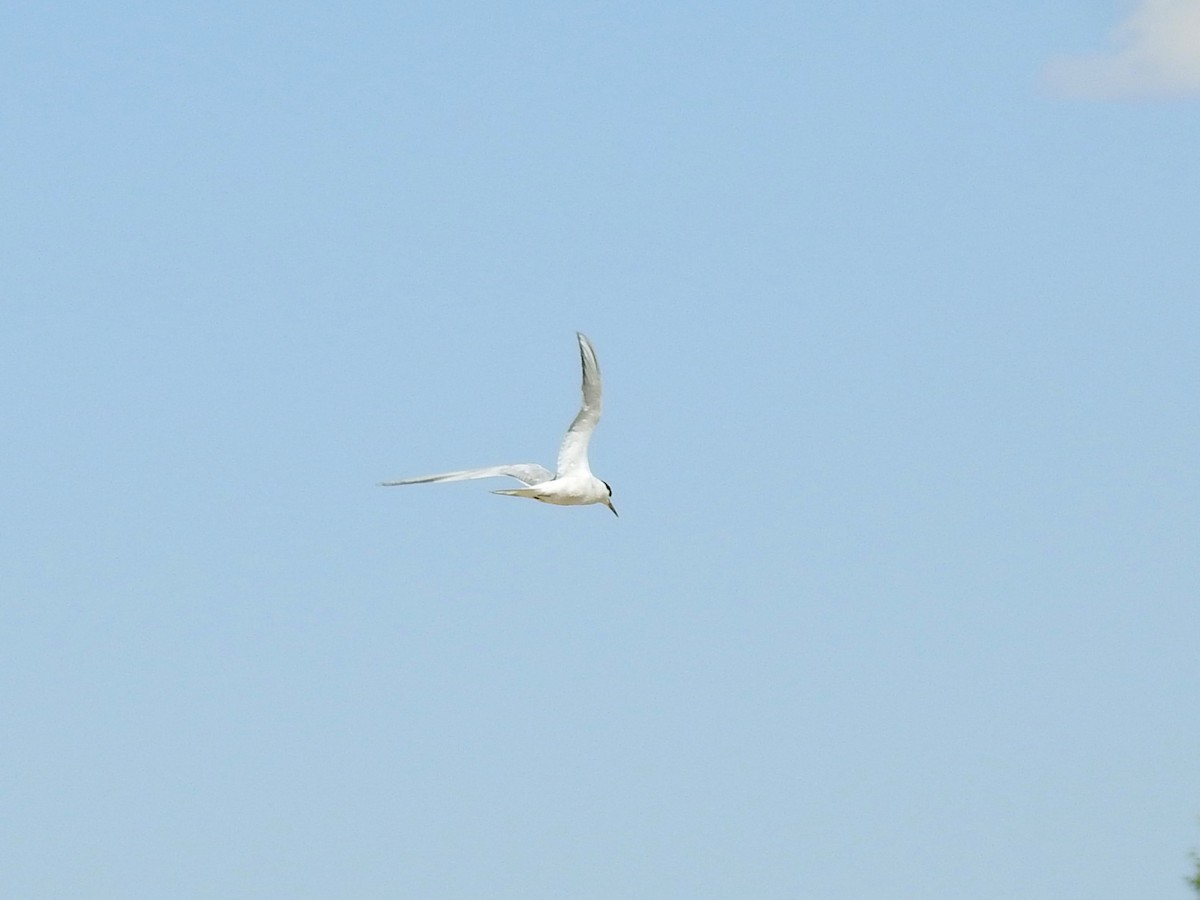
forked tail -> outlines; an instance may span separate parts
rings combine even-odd
[[[518,489],[493,490],[492,493],[501,495],[530,498],[536,498],[540,492],[535,488],[522,488]]]

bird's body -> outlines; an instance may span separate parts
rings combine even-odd
[[[524,483],[526,487],[492,492],[503,495],[532,498],[550,504],[566,506],[604,504],[615,514],[609,484],[592,475],[588,460],[588,445],[601,413],[601,378],[594,350],[583,333],[577,333],[581,356],[582,376],[582,401],[580,409],[565,436],[558,454],[557,471],[553,473],[538,464],[515,464],[465,470],[387,482],[383,486],[449,482],[501,476],[512,477]]]
[[[528,497],[547,503],[564,506],[609,503],[610,495],[606,483],[587,473],[552,480],[527,488],[494,491],[494,493],[509,496]]]

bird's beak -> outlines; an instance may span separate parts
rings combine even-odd
[[[611,500],[605,502],[610,511],[612,511],[615,516],[620,517],[615,508],[612,504]]]

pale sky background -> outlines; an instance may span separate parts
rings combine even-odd
[[[1187,898],[1188,851],[1200,847],[1200,115],[1193,44],[1162,50],[1155,31],[1168,5],[1058,4],[11,3],[0,17],[0,412],[0,809],[0,896],[15,898],[935,898],[985,900]],[[606,411],[591,452],[620,509],[560,509],[488,494],[504,482],[377,489],[380,479],[517,460],[550,464],[578,401],[577,329],[593,338],[606,381]],[[1131,59],[1150,60],[1151,80],[1119,82]]]
[[[1127,17],[1111,30],[1109,46],[1102,50],[1083,54],[1068,54],[1053,58],[1046,67],[1047,82],[1051,89],[1066,96],[1104,100],[1130,98],[1200,96],[1200,0],[1141,0],[1131,5]]]

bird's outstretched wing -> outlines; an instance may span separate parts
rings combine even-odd
[[[601,376],[594,350],[587,337],[581,333],[577,333],[581,356],[582,372],[582,402],[579,412],[570,426],[560,447],[557,462],[557,477],[590,471],[587,452],[590,438],[601,416]]]
[[[514,464],[458,471],[380,483],[381,486],[395,486],[425,483],[451,482],[501,476],[510,476],[528,485],[536,485],[554,479],[554,474],[538,464]]]

